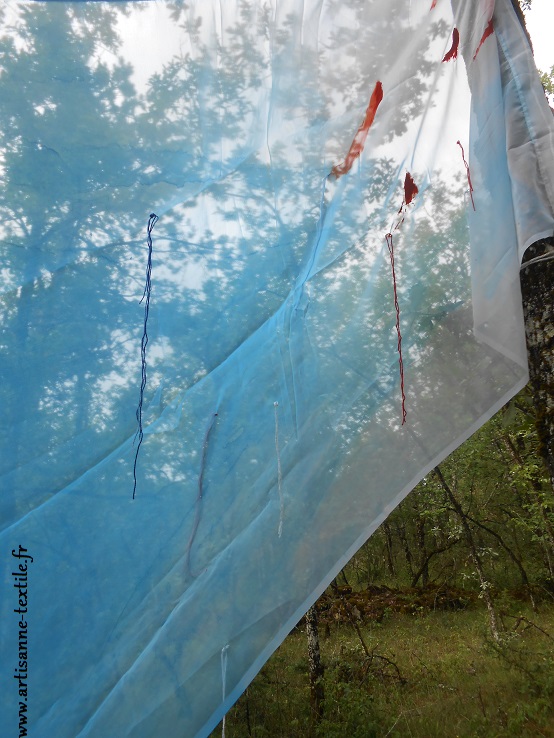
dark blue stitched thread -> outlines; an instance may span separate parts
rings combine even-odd
[[[151,286],[152,254],[152,240],[151,233],[158,219],[157,214],[151,213],[148,220],[147,229],[148,258],[146,272],[146,278],[144,292],[139,304],[141,304],[146,296],[144,319],[144,328],[141,343],[141,383],[139,403],[137,408],[136,415],[138,427],[135,437],[139,439],[136,451],[133,470],[134,478],[133,499],[135,499],[137,480],[136,474],[138,457],[143,438],[142,415],[143,402],[147,376],[146,369],[146,350],[148,343],[147,324],[149,313]]]

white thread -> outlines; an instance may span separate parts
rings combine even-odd
[[[278,530],[278,536],[281,537],[282,535],[284,515],[284,501],[282,491],[282,479],[281,464],[279,446],[279,436],[278,413],[278,408],[279,404],[276,400],[274,403],[275,425],[275,444],[277,459],[277,473],[278,489],[280,505],[280,516]]]
[[[528,266],[533,264],[542,262],[551,261],[554,257],[554,252],[550,252],[552,253],[545,254],[541,256],[536,257],[525,262],[521,265],[520,270],[524,269]]]
[[[227,652],[229,648],[229,643],[222,648],[221,653],[221,660],[222,682],[222,691],[223,701],[225,700],[226,694],[226,681],[227,659]],[[225,727],[226,715],[224,715],[222,721],[222,738],[225,738]]]

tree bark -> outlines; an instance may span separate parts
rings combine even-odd
[[[416,540],[419,551],[420,567],[417,579],[421,578],[423,587],[427,586],[429,582],[429,572],[428,565],[429,559],[426,546],[425,533],[425,522],[422,516],[419,514],[416,518]]]
[[[401,524],[397,523],[396,527],[398,536],[402,544],[408,571],[410,577],[413,578],[414,576],[413,563],[413,559],[408,542],[406,533],[405,524],[402,522]]]
[[[524,256],[521,274],[521,282],[529,365],[530,379],[537,415],[537,427],[539,439],[539,451],[547,467],[552,490],[554,490],[554,238],[540,240],[528,248]],[[526,266],[533,258],[538,260]]]
[[[323,682],[324,668],[321,660],[318,629],[318,618],[316,608],[314,604],[307,612],[305,617],[308,648],[308,658],[310,689],[311,717],[312,727],[319,722],[323,714],[324,690]]]
[[[386,519],[382,525],[385,537],[386,559],[388,567],[389,574],[394,577],[396,572],[395,573],[395,568],[393,554],[393,545],[392,532],[389,524]]]

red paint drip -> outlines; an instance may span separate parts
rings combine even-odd
[[[487,38],[493,34],[494,30],[493,21],[492,16],[487,25],[472,60],[476,61],[475,60],[480,50]]]
[[[460,38],[458,29],[454,27],[452,37],[452,43],[451,47],[442,60],[443,63],[457,58]]]
[[[404,370],[402,350],[402,338],[400,324],[400,311],[398,297],[395,269],[393,237],[392,232],[389,232],[385,237],[389,251],[392,273],[394,297],[394,303],[396,314],[396,327],[398,340],[397,347],[399,358],[400,381],[402,404],[402,425],[405,424],[407,414],[405,405],[406,401],[404,386]],[[411,174],[407,171],[404,182],[404,196],[403,201],[398,213],[401,217],[391,231],[399,230],[404,221],[407,206],[411,204],[419,191]]]
[[[460,147],[462,153],[462,157],[466,170],[469,189],[473,210],[476,211],[473,195],[473,188],[471,178],[470,169],[465,157],[464,149],[460,141],[458,139],[457,143]]]
[[[374,121],[377,110],[383,98],[383,90],[381,82],[377,81],[368,105],[364,119],[357,132],[353,140],[347,155],[343,163],[334,167],[331,172],[337,179],[344,174],[349,172],[355,160],[359,157],[363,150],[369,129]]]
[[[433,0],[430,10],[432,10],[436,7],[437,3],[437,0]]]
[[[404,371],[402,351],[402,340],[400,324],[400,310],[399,308],[395,270],[393,236],[389,232],[385,237],[389,253],[391,265],[393,284],[394,298],[394,302],[396,314],[396,328],[398,341],[397,346],[399,357],[400,382],[402,405],[402,425],[405,425],[407,413],[405,406],[406,398],[404,388]]]

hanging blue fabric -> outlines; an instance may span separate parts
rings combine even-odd
[[[39,738],[207,737],[296,622],[350,558],[416,483],[526,383],[527,369],[519,279],[520,254],[533,241],[554,232],[554,124],[523,32],[509,0],[343,0],[340,4],[314,0],[204,0],[93,2],[15,0],[1,4],[0,111],[2,313],[0,469],[0,736],[24,730]],[[146,281],[143,221],[148,212]],[[143,292],[144,321],[139,318],[136,299]]]

